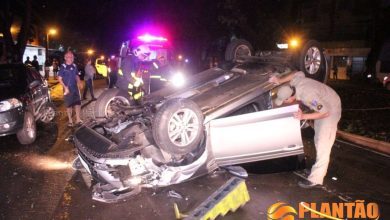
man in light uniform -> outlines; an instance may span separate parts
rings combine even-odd
[[[290,82],[290,85],[285,85],[279,88],[275,102],[276,105],[289,104],[297,100],[315,112],[311,113],[304,113],[300,110],[294,114],[294,117],[300,120],[314,120],[314,128],[315,132],[314,141],[316,149],[316,161],[307,180],[298,183],[300,187],[307,188],[311,188],[320,186],[323,184],[323,180],[326,174],[330,158],[331,149],[335,140],[337,129],[337,125],[341,117],[341,102],[339,97],[333,89],[324,84],[309,78],[306,78],[303,72],[294,72],[281,78],[275,76],[271,77],[269,81],[278,85],[286,82]]]

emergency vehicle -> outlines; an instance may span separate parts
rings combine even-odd
[[[145,46],[149,48],[150,52],[149,56],[142,62],[141,75],[143,82],[143,89],[145,94],[148,94],[161,88],[169,81],[173,75],[172,64],[172,51],[170,43],[166,37],[160,36],[156,36],[148,34],[144,34],[130,40],[122,43],[120,50],[118,61],[118,66],[120,67],[122,61],[125,57],[135,55],[128,51],[133,51],[133,49],[141,45]]]

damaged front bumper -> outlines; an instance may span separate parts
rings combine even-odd
[[[152,158],[146,158],[139,154],[142,147],[136,147],[125,149],[118,149],[116,144],[88,127],[84,126],[76,130],[73,140],[75,145],[78,150],[78,157],[74,162],[73,166],[77,169],[84,168],[98,183],[94,185],[92,189],[93,193],[92,198],[98,201],[110,203],[119,201],[136,194],[140,192],[143,187],[155,187],[166,186],[182,182],[196,176],[205,175],[212,169],[216,169],[217,165],[211,166],[206,166],[209,159],[209,153],[205,150],[202,155],[190,164],[181,166],[157,165]]]

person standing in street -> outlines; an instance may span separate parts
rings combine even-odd
[[[88,58],[86,62],[87,62],[85,66],[85,77],[84,75],[85,86],[83,94],[83,100],[87,99],[86,98],[87,92],[88,89],[90,91],[91,97],[91,101],[95,101],[96,99],[94,95],[93,88],[93,80],[96,73],[96,72],[95,68],[91,65],[91,58]]]
[[[52,62],[53,71],[53,75],[54,79],[57,79],[57,77],[59,69],[59,64],[57,59],[55,57]]]
[[[108,88],[113,88],[117,81],[118,75],[118,63],[116,59],[114,58],[109,60],[109,68],[108,83]]]
[[[28,57],[27,55],[26,60],[24,63],[26,65],[32,65],[29,55]]]
[[[269,79],[269,82],[279,85],[288,82],[290,85],[281,86],[278,90],[275,105],[290,104],[295,101],[299,101],[313,111],[312,113],[304,113],[300,110],[294,114],[294,117],[299,120],[314,120],[314,129],[315,131],[314,142],[316,150],[316,160],[306,181],[299,181],[298,185],[303,188],[307,188],[320,187],[323,183],[324,178],[327,172],[330,159],[331,150],[335,140],[338,123],[341,117],[341,101],[339,96],[333,89],[322,83],[312,79],[305,77],[304,73],[299,71],[300,72],[293,72],[290,74],[281,78],[274,76]]]
[[[58,78],[59,83],[63,86],[64,92],[64,99],[65,105],[67,109],[68,123],[68,127],[73,127],[73,122],[72,118],[73,108],[74,106],[76,117],[76,124],[81,126],[82,122],[80,116],[81,106],[80,93],[77,85],[81,83],[80,79],[78,75],[78,71],[77,67],[74,63],[74,56],[72,51],[67,51],[64,56],[65,62],[60,67]]]
[[[39,64],[37,58],[37,57],[35,54],[33,57],[33,62],[32,60],[31,64],[37,71],[39,71]]]
[[[334,65],[333,68],[333,79],[337,80],[338,78],[338,69],[337,65]]]

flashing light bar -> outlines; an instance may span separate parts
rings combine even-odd
[[[149,34],[146,34],[139,36],[136,38],[144,42],[150,42],[157,41],[164,42],[168,41],[167,39],[163,37],[155,36]]]

